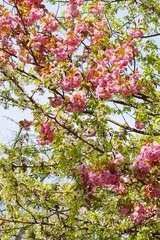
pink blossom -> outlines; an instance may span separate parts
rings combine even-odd
[[[156,161],[156,160],[160,159],[160,144],[156,143],[158,142],[152,142],[154,143],[147,144],[142,147],[140,154],[140,160],[144,159],[152,161]]]
[[[67,6],[67,11],[65,15],[67,21],[71,20],[79,16],[79,12],[80,14],[79,10],[78,10],[76,5],[69,5],[71,6]]]
[[[150,217],[152,213],[152,209],[145,207],[147,206],[143,203],[139,206],[135,206],[134,211],[130,216],[130,219],[137,225],[143,222],[146,218]]]
[[[64,73],[63,76],[63,78],[60,84],[62,90],[66,91],[70,91],[73,88],[77,88],[80,84],[82,81],[82,77],[79,71],[75,69],[71,69],[71,74],[68,76],[67,77]]]
[[[57,39],[56,42],[56,47],[54,48],[49,49],[54,53],[56,61],[61,62],[59,61],[64,61],[68,59],[67,47],[62,44],[61,41],[62,40]]]
[[[40,33],[36,33],[38,34],[32,34],[31,33],[30,38],[33,43],[37,43],[38,44],[39,43],[45,45],[48,43],[48,38],[42,34]]]
[[[85,92],[80,91],[77,91],[73,92],[73,93],[70,99],[70,100],[74,107],[75,104],[75,106],[84,107],[87,101],[86,97],[84,93]]]
[[[129,210],[127,207],[123,206],[121,206],[118,210],[122,215],[127,216],[128,216],[130,211]]]
[[[118,153],[117,155],[116,153],[116,157],[117,158],[113,159],[113,163],[118,164],[118,163],[122,164],[124,162],[124,158],[122,154]]]
[[[48,19],[47,17],[43,18],[40,25],[41,25],[42,31],[43,32],[52,32],[56,31],[58,27],[58,23],[54,16],[52,16]]]
[[[87,75],[87,76],[89,79],[93,76],[94,72],[95,71],[91,68],[89,68]]]
[[[107,26],[108,24],[106,20],[100,20],[102,21],[94,22],[93,21],[93,26],[96,28],[103,27],[103,28]]]
[[[75,5],[79,6],[83,5],[83,0],[69,0],[69,1],[71,5]]]
[[[61,96],[57,95],[56,95],[54,100],[52,97],[49,97],[49,102],[52,107],[56,107],[61,105],[62,104],[62,100]]]
[[[38,144],[42,145],[43,146],[47,144],[48,143],[40,138],[37,139]]]
[[[132,178],[144,179],[146,177],[151,175],[151,171],[153,167],[157,164],[157,162],[160,158],[160,144],[156,143],[158,142],[152,142],[154,143],[149,143],[143,146],[141,150],[137,160],[133,163],[132,170],[133,170],[132,174]],[[136,174],[137,170],[139,170],[139,174],[138,175]]]
[[[19,60],[24,63],[31,63],[32,59],[32,57],[30,56],[25,56],[27,57],[23,56],[19,56]]]
[[[70,35],[70,33],[69,33],[65,40],[64,39],[64,43],[67,45],[68,51],[69,52],[73,52],[77,50],[78,46],[81,41],[81,37],[80,39],[79,37]]]
[[[41,145],[45,145],[50,143],[53,142],[54,136],[54,129],[55,128],[51,129],[50,125],[46,122],[42,124],[40,128],[40,132],[41,132],[40,138],[37,139],[37,142]]]
[[[28,0],[27,3],[30,7],[33,6],[33,3],[35,7],[39,7],[39,5],[44,1],[42,0]]]
[[[106,88],[98,86],[96,89],[96,94],[98,98],[103,99],[110,99],[111,95],[107,90]]]
[[[104,4],[103,6],[99,1],[97,4],[91,4],[90,13],[97,15],[103,12],[104,8]]]
[[[20,126],[23,128],[27,131],[31,130],[30,129],[30,127],[32,123],[32,121],[29,121],[25,119],[24,120],[19,122]]]
[[[79,33],[88,31],[89,27],[89,24],[84,22],[80,23],[77,23],[75,27],[75,33]]]
[[[144,196],[149,197],[149,199],[154,199],[155,198],[159,199],[160,197],[160,188],[155,187],[153,184],[149,184],[151,185],[147,185],[145,188]]]
[[[133,42],[128,43],[128,42],[121,45],[117,44],[115,50],[107,46],[105,52],[105,57],[102,59],[95,59],[96,64],[97,63],[96,67],[90,66],[88,70],[87,76],[94,86],[96,87],[95,92],[98,98],[103,99],[110,99],[113,94],[115,94],[119,93],[123,95],[127,96],[131,94],[138,93],[141,91],[141,85],[139,82],[139,80],[141,76],[139,72],[137,70],[135,73],[129,74],[127,77],[125,72],[128,64],[132,61],[133,57]],[[106,68],[109,64],[109,73],[107,73]]]
[[[113,187],[116,189],[117,189],[118,183],[119,185],[121,173],[119,168],[116,168],[114,171],[114,173],[112,173],[108,170],[100,170],[99,173],[96,173],[90,170],[90,168],[84,164],[80,166],[79,165],[80,174],[82,177],[82,183],[86,186],[93,187],[91,188],[98,186],[96,187],[101,187],[108,188],[112,186]],[[123,187],[121,185],[121,190],[124,191]]]
[[[125,186],[120,183],[117,187],[114,188],[116,193],[121,194],[123,194],[124,193],[126,189]]]
[[[38,12],[36,8],[32,8],[30,13],[27,19],[28,21],[28,25],[30,26],[34,24],[32,23],[34,23],[42,18],[45,14],[43,9],[38,9]]]
[[[138,129],[143,129],[144,125],[145,124],[141,121],[136,121],[135,123],[135,127]]]
[[[17,23],[15,21],[14,16],[10,15],[4,15],[0,16],[0,32],[3,36],[3,32],[2,34],[1,32],[3,28],[4,27],[10,31],[12,31],[12,29],[15,29],[17,25]]]
[[[94,32],[94,36],[97,37],[103,37],[104,36],[104,32],[101,30],[96,30],[95,28]]]
[[[91,77],[90,82],[92,82],[92,84],[96,87],[100,84],[101,80],[100,78],[92,78]],[[99,87],[100,87],[100,86],[99,85]],[[98,96],[98,95],[97,94],[97,96]]]
[[[69,80],[68,81],[66,77],[61,83],[60,85],[61,89],[68,92],[72,89],[72,85],[70,81]],[[68,77],[68,79],[69,79],[69,78]]]
[[[136,29],[131,28],[130,30],[129,28],[129,36],[132,38],[141,38],[143,36],[143,32]]]
[[[17,67],[17,66],[15,62],[10,62],[9,64],[12,68],[14,71]]]

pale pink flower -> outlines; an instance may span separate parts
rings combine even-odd
[[[135,206],[134,211],[135,212],[131,213],[130,218],[133,222],[134,221],[135,224],[137,225],[141,223],[146,219],[151,216],[152,212],[152,209],[145,207],[147,206],[143,203],[139,206]]]
[[[121,153],[117,153],[119,154],[116,154],[116,158],[112,161],[117,164],[119,163],[122,164],[124,162],[124,158],[122,154]]]
[[[101,30],[96,30],[95,28],[94,32],[94,36],[97,37],[103,37],[104,36],[104,32]]]
[[[131,28],[130,30],[129,28],[129,36],[132,38],[141,38],[143,36],[143,32],[136,29]]]
[[[98,98],[103,99],[110,99],[111,95],[107,90],[106,88],[98,86],[96,89],[96,94]]]
[[[89,27],[89,24],[87,23],[81,22],[83,23],[77,23],[75,27],[75,33],[79,33],[88,31]]]
[[[40,25],[42,29],[42,32],[53,32],[57,30],[59,24],[58,23],[54,16],[52,16],[48,19],[47,17],[43,18],[43,20]]]
[[[70,99],[71,103],[76,106],[84,107],[87,101],[86,97],[84,93],[85,92],[80,91],[77,91],[73,92],[73,93]]]
[[[143,129],[144,125],[145,124],[141,121],[136,121],[135,123],[135,127],[138,129]]]
[[[103,6],[99,1],[97,4],[91,4],[90,13],[97,15],[103,12],[104,8],[104,4]]]
[[[29,121],[25,119],[24,120],[19,122],[20,126],[23,128],[27,131],[31,130],[30,129],[30,127],[32,123],[32,121]]]
[[[38,12],[36,8],[32,8],[30,13],[27,19],[28,21],[28,26],[29,26],[33,25],[36,21],[40,20],[45,14],[43,9],[38,9]]]
[[[54,136],[54,129],[55,131],[54,127],[52,130],[50,126],[50,125],[46,122],[42,124],[40,128],[40,132],[41,132],[40,138],[37,139],[37,142],[41,145],[49,144],[49,143],[53,142]]]
[[[49,97],[49,102],[52,107],[56,107],[61,105],[62,103],[62,99],[60,95],[55,95],[55,98]]]

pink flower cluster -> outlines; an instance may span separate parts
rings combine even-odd
[[[54,53],[54,56],[57,62],[64,61],[68,59],[68,55],[67,46],[63,45],[62,40],[60,37],[56,36],[55,39],[56,44],[55,45],[54,47],[50,47],[49,50]]]
[[[145,124],[141,121],[136,121],[135,123],[135,127],[138,129],[143,129],[144,125]]]
[[[42,16],[43,18],[45,14],[43,9],[38,9],[38,12],[36,8],[32,8],[30,13],[28,17],[27,16],[28,24],[26,25],[31,26],[32,25],[37,21],[42,19]]]
[[[120,165],[124,162],[124,158],[122,154],[120,153],[116,154],[116,156],[113,160],[112,158],[112,163],[117,164],[115,165],[120,164]]]
[[[78,111],[79,113],[84,111],[84,108],[86,104],[87,100],[85,95],[84,92],[80,91],[75,91],[74,93],[73,91],[72,97],[71,95],[70,102],[71,102],[70,111]]]
[[[63,73],[63,77],[62,81],[60,85],[62,90],[66,91],[70,91],[73,88],[77,88],[80,84],[82,81],[82,77],[79,71],[72,69],[74,70],[69,70],[73,73],[75,74],[69,74],[71,75],[67,76],[64,74]]]
[[[121,45],[117,44],[115,50],[108,48],[105,50],[105,54],[103,58],[101,60],[95,59],[96,63],[97,63],[96,67],[91,66],[89,68],[87,76],[92,83],[96,88],[95,93],[99,99],[110,99],[113,94],[115,94],[119,93],[125,95],[127,95],[135,93],[139,93],[141,90],[141,85],[138,83],[140,76],[139,72],[137,70],[136,72],[124,75],[127,65],[132,61],[135,50],[134,46],[133,48],[133,44],[132,42],[130,43],[126,43],[121,46]],[[106,67],[108,67],[109,71],[106,71]]]
[[[104,8],[104,4],[103,6],[98,0],[98,3],[94,4],[91,4],[90,7],[90,13],[97,15],[103,12]]]
[[[56,31],[58,27],[58,23],[53,14],[49,17],[50,16],[48,16],[42,19],[40,25],[42,29],[42,32],[48,33]]]
[[[67,34],[66,39],[65,38],[64,42],[67,46],[67,49],[69,53],[72,52],[76,51],[80,42],[81,42],[81,38],[75,34],[73,34],[73,33],[69,31]]]
[[[94,45],[93,39],[94,40],[95,38],[95,42],[96,44],[96,40],[105,35],[104,33],[104,29],[107,25],[107,22],[103,20],[100,22],[96,22],[96,20],[93,24],[89,24],[87,21],[79,22],[76,23],[74,29],[74,35],[78,37],[82,40],[86,38],[87,35],[91,36],[92,41],[92,45]],[[73,32],[72,33],[73,35]]]
[[[55,108],[56,107],[61,105],[62,104],[62,100],[61,96],[57,95],[56,95],[54,100],[52,97],[49,97],[49,102],[51,106]]]
[[[4,62],[4,59],[8,59],[9,58],[9,54],[4,52],[0,52],[0,61]]]
[[[136,29],[131,28],[130,30],[129,28],[129,36],[132,38],[141,38],[143,36],[143,32]]]
[[[160,156],[160,144],[156,143],[158,142],[154,142],[152,143],[148,143],[141,148],[140,155],[139,155],[137,160],[133,163],[132,168],[131,167],[132,171],[131,178],[133,179],[142,180],[149,179],[150,183],[151,184],[148,184],[144,185],[143,193],[144,197],[151,199],[157,198],[158,200],[160,197],[160,189],[158,185],[157,178],[160,172],[159,170]]]
[[[149,143],[143,146],[140,152],[140,154],[137,161],[134,162],[132,168],[133,172],[132,174],[132,178],[136,178],[143,179],[151,174],[151,171],[154,166],[158,164],[158,162],[160,159],[160,144],[156,143],[158,142],[152,142],[154,143]],[[139,170],[139,175],[136,175],[136,169]]]
[[[80,166],[79,167],[80,174],[82,178],[81,180],[84,185],[84,186],[93,188],[96,187],[110,188],[109,187],[117,188],[118,185],[121,179],[121,172],[119,168],[115,168],[114,172],[112,173],[108,170],[100,170],[99,173],[96,173],[90,170],[90,167],[89,167],[84,164]]]
[[[45,46],[48,42],[48,38],[42,34],[40,33],[36,33],[38,34],[32,34],[30,35],[31,45],[35,50],[39,51],[43,49],[43,51],[46,51],[43,46]]]
[[[79,22],[77,22],[75,26],[75,29],[74,30],[76,34],[82,33],[83,32],[87,32],[89,29],[89,23],[85,22],[87,23],[83,22],[77,23]]]
[[[104,20],[101,22],[95,22],[92,24],[90,24],[86,21],[80,21],[82,22],[77,21],[75,24],[75,27],[71,29],[68,29],[66,37],[64,41],[64,42],[67,46],[67,48],[68,52],[72,52],[76,51],[79,45],[83,39],[85,39],[87,34],[96,38],[103,37],[104,35],[104,30],[103,32],[105,25],[106,27],[106,23]],[[74,6],[75,8],[75,5]],[[73,15],[73,12],[72,13]],[[94,46],[94,43],[93,44]]]
[[[128,216],[130,217],[131,221],[133,221],[135,224],[136,225],[140,224],[148,218],[151,217],[151,216],[153,212],[153,207],[148,207],[148,209],[145,203],[139,203],[141,204],[137,205],[132,209],[132,206],[131,206],[127,204],[122,204],[119,208],[118,210],[122,215],[127,217]]]
[[[50,143],[53,142],[54,136],[54,129],[55,128],[51,129],[50,125],[46,122],[42,124],[40,128],[40,132],[41,132],[40,138],[37,139],[37,142],[41,145],[45,145]]]
[[[147,208],[145,204],[143,203],[139,206],[135,206],[134,210],[135,211],[131,213],[130,218],[133,222],[134,221],[135,224],[137,225],[143,222],[143,221],[151,216],[153,211],[152,208]]]
[[[7,15],[7,14],[5,15],[2,13],[4,15],[0,16],[0,36],[4,34],[3,32],[2,34],[3,29],[6,29],[4,30],[9,29],[7,30],[12,31],[12,29],[14,29],[17,25],[17,24],[14,20],[14,16],[12,15]]]
[[[79,6],[83,5],[83,0],[69,0],[70,4],[75,6]]]
[[[38,7],[36,6],[39,5],[44,1],[42,0],[28,0],[30,1],[26,1],[29,6],[32,6],[34,3],[34,6]]]
[[[70,3],[71,4],[67,6],[67,12],[65,16],[67,21],[72,20],[77,17],[78,17],[80,12],[79,13],[78,6],[79,6],[83,5],[83,0],[71,0],[69,1]]]
[[[32,121],[29,121],[25,119],[24,120],[19,122],[20,126],[23,128],[27,131],[31,130],[30,129],[30,127],[32,123]]]
[[[160,188],[154,186],[153,182],[152,184],[145,186],[145,189],[144,196],[149,197],[149,199],[154,199],[155,198],[159,199],[160,197]]]
[[[153,161],[157,162],[155,161],[160,160],[160,144],[156,142],[152,142],[154,143],[149,143],[143,146],[140,152],[140,156],[139,159],[143,161],[145,158],[148,161],[155,162]]]

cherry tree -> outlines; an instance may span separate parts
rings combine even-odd
[[[79,239],[160,239],[160,201],[160,58],[159,54],[160,48],[159,40],[160,36],[160,2],[155,0],[118,0],[90,1],[86,0],[51,1],[47,3],[42,0],[5,0],[0,6],[0,97],[1,107],[8,108],[13,107],[20,111],[29,110],[33,119],[20,119],[19,124],[19,131],[12,145],[1,143],[0,176],[1,205],[0,222],[0,232],[2,239]]]

